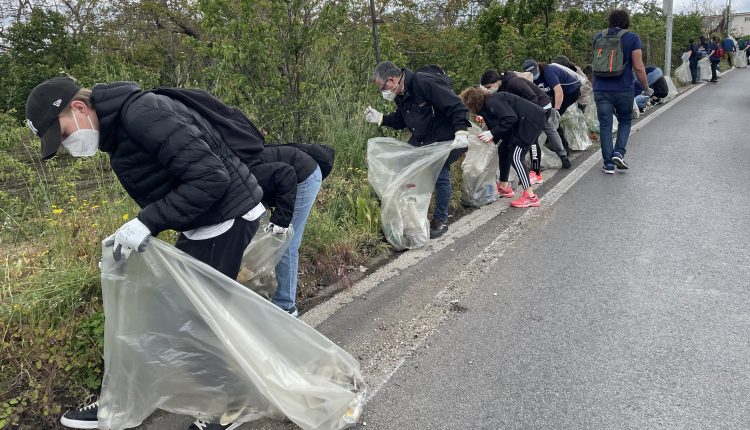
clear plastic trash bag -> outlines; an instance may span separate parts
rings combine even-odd
[[[599,133],[599,124],[597,111],[595,102],[587,106],[586,106],[584,114],[585,120],[589,131],[595,133]]]
[[[479,140],[477,135],[483,131],[478,127],[473,126],[469,130],[469,143],[468,150],[462,163],[462,203],[468,206],[479,207],[492,203],[498,199],[496,184],[496,173],[499,163],[498,148],[496,144],[488,144]]]
[[[664,76],[664,78],[667,83],[668,91],[668,95],[663,99],[662,100],[663,104],[671,101],[675,99],[679,93],[676,86],[670,76]]]
[[[273,297],[276,287],[274,271],[293,238],[293,227],[290,225],[284,234],[275,234],[271,231],[260,230],[256,233],[251,242],[244,251],[237,281],[241,284],[251,289],[266,299]]]
[[[692,77],[691,72],[689,66],[689,62],[683,62],[680,66],[675,69],[675,77],[680,83],[687,84],[692,82]]]
[[[589,128],[583,113],[578,109],[577,104],[572,104],[561,117],[561,124],[570,149],[577,151],[582,151],[588,149],[592,144],[589,135]]]
[[[231,279],[162,241],[153,237],[143,253],[134,252],[126,261],[115,262],[110,248],[103,248],[102,287],[105,317],[104,354],[105,368],[98,412],[99,428],[117,430],[137,426],[157,408],[214,422],[245,422],[264,417],[280,419],[285,416],[304,429],[340,429],[354,424],[362,412],[366,391],[357,360],[315,330]]]
[[[738,50],[735,52],[735,56],[733,61],[733,65],[736,67],[740,68],[744,68],[748,66],[748,62],[747,53],[745,50]]]
[[[394,138],[376,137],[368,140],[367,156],[368,164],[368,180],[381,200],[381,222],[383,232],[388,242],[397,250],[409,249],[421,247],[429,241],[429,225],[427,219],[428,208],[437,178],[451,151],[450,145],[452,141],[438,142],[420,147],[416,147]]]
[[[562,166],[562,161],[556,153],[548,148],[545,144],[547,143],[547,138],[545,134],[541,133],[537,140],[542,153],[541,164],[541,170],[554,169],[560,169]],[[533,156],[532,152],[535,148],[532,144],[527,151],[527,156],[530,162]],[[513,168],[510,173],[515,173]]]
[[[707,80],[705,81],[711,80],[712,76],[710,62],[708,57],[704,57],[698,61],[698,65],[699,75],[701,80]]]

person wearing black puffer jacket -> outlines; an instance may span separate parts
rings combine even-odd
[[[210,265],[228,277],[236,280],[243,252],[258,228],[258,218],[266,211],[262,203],[263,192],[244,161],[239,157],[213,123],[194,109],[166,95],[142,91],[135,83],[123,82],[95,85],[92,90],[81,88],[71,78],[54,78],[34,87],[27,100],[26,110],[27,124],[42,140],[42,159],[53,157],[61,145],[74,157],[94,156],[98,149],[109,154],[112,169],[127,192],[142,209],[137,217],[125,224],[103,243],[111,246],[116,260],[126,259],[133,250],[144,251],[150,237],[168,229],[181,232],[175,246],[193,257]],[[96,428],[98,407],[96,402],[78,410],[66,412],[60,420],[63,425],[74,428]],[[260,154],[263,149],[263,141],[261,137],[244,141],[243,154]],[[196,422],[191,428],[228,428],[224,426]],[[252,124],[247,126],[247,137],[256,136]]]
[[[322,183],[322,172],[315,159],[303,151],[290,145],[267,145],[255,161],[249,164],[250,170],[256,177],[264,193],[263,204],[274,209],[267,229],[276,234],[283,234],[290,225],[294,228],[292,239],[275,269],[278,285],[272,302],[282,309],[294,316],[298,316],[296,297],[298,274],[299,251],[306,223]]]

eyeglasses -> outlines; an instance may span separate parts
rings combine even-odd
[[[391,78],[387,78],[383,85],[380,88],[380,92],[385,91],[385,87],[389,81],[387,80]],[[402,73],[396,85],[396,89],[402,80],[404,75],[402,71]]]

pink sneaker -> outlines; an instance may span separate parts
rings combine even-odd
[[[523,192],[521,196],[517,199],[511,202],[511,206],[519,208],[538,207],[540,206],[540,201],[538,195],[530,196],[527,192]]]
[[[530,170],[529,173],[530,184],[532,185],[539,184],[543,183],[543,179],[541,173],[538,174],[533,171]]]
[[[507,198],[511,198],[515,196],[515,192],[509,184],[506,188],[501,187],[499,181],[497,184],[497,190],[500,197]]]

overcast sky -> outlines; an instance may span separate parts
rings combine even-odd
[[[732,9],[733,13],[750,12],[750,0],[732,0]],[[674,1],[673,5],[675,13],[679,13],[685,10],[691,4],[691,0],[672,0]],[[713,4],[717,5],[719,9],[720,8],[726,5],[726,0],[711,0]]]

